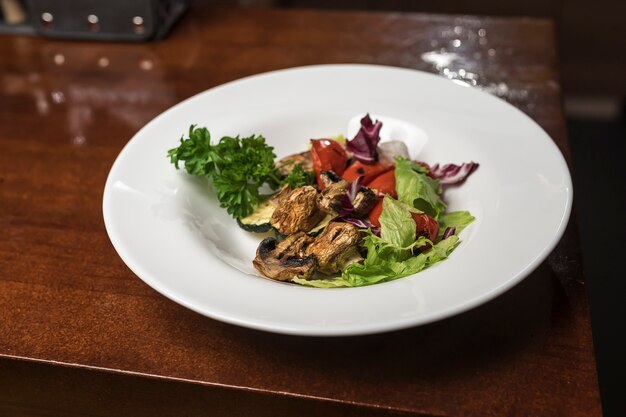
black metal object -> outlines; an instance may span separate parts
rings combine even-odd
[[[8,33],[33,33],[52,38],[83,40],[118,41],[145,41],[165,37],[173,25],[188,7],[188,0],[28,0],[23,4],[27,19],[19,25],[0,25],[0,32]]]

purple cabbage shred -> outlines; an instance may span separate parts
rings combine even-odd
[[[353,202],[357,194],[360,189],[364,179],[364,176],[360,176],[353,182],[352,182],[343,197],[341,201],[342,206],[340,211],[339,216],[342,217],[348,216],[354,212]]]
[[[442,240],[444,240],[451,236],[455,234],[455,227],[447,227],[443,235]]]
[[[342,219],[346,222],[354,225],[360,228],[361,228],[365,229],[370,228],[375,235],[380,236],[380,228],[374,225],[370,222],[368,220],[349,217],[343,217]]]
[[[352,153],[354,158],[366,164],[371,164],[377,161],[378,157],[377,149],[380,138],[380,131],[382,127],[382,122],[377,120],[374,124],[368,113],[367,115],[360,120],[361,128],[352,140],[347,140],[346,148]]]
[[[441,166],[438,163],[430,167],[430,171],[440,182],[440,184],[456,184],[463,181],[473,172],[478,168],[479,164],[474,162],[470,162],[468,163],[463,163],[460,165],[452,164],[452,163]]]

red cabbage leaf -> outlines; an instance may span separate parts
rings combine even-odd
[[[431,174],[439,180],[440,184],[456,184],[465,180],[474,170],[478,168],[479,164],[474,162],[470,162],[468,163],[463,163],[460,165],[456,165],[451,163],[440,166],[436,164],[430,167]]]
[[[352,152],[355,159],[367,164],[371,164],[377,161],[378,157],[377,149],[380,138],[380,131],[382,127],[382,122],[377,120],[374,124],[368,113],[367,115],[360,120],[361,128],[352,140],[348,140],[346,146],[348,151]]]

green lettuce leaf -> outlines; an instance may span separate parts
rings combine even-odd
[[[386,194],[383,200],[383,208],[379,219],[381,226],[381,238],[386,242],[399,247],[404,247],[410,245],[416,238],[416,224],[412,217],[410,212],[406,206],[401,202],[392,198]]]
[[[390,281],[417,273],[447,258],[459,242],[458,236],[454,235],[434,245],[428,250],[416,256],[408,258],[403,261],[387,260],[381,257],[376,257],[376,261],[372,263],[367,258],[364,264],[355,263],[348,266],[343,272],[341,277],[345,282],[349,282],[353,286],[362,286],[375,284],[381,282]]]
[[[396,189],[398,196],[398,200],[408,205],[428,214],[437,219],[441,213],[445,210],[446,206],[439,196],[440,193],[439,182],[431,178],[424,174],[424,168],[404,158],[396,158],[395,169]]]
[[[467,211],[456,211],[442,214],[438,220],[440,227],[438,237],[438,241],[443,235],[443,234],[448,227],[454,227],[457,235],[466,227],[476,219]]]

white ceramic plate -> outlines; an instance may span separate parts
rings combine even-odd
[[[550,137],[533,121],[508,103],[473,88],[461,86],[441,77],[413,70],[368,65],[329,65],[289,69],[249,77],[203,92],[169,109],[142,128],[124,148],[111,169],[104,191],[103,209],[106,228],[112,242],[124,262],[147,284],[176,302],[209,317],[242,326],[281,333],[305,335],[353,335],[387,331],[427,323],[465,311],[499,295],[523,279],[545,259],[561,237],[571,212],[572,182],[565,161]],[[280,157],[306,149],[308,139],[339,134],[353,134],[359,117],[368,112],[384,122],[383,139],[405,139],[413,157],[432,163],[478,161],[481,167],[460,187],[448,189],[444,194],[450,210],[468,209],[478,219],[461,234],[461,243],[448,259],[416,275],[369,287],[334,289],[317,289],[276,282],[258,276],[251,263],[261,237],[243,231],[219,206],[207,182],[174,169],[166,157],[167,150],[176,146],[191,124],[209,127],[215,141],[224,135],[263,134]]]

